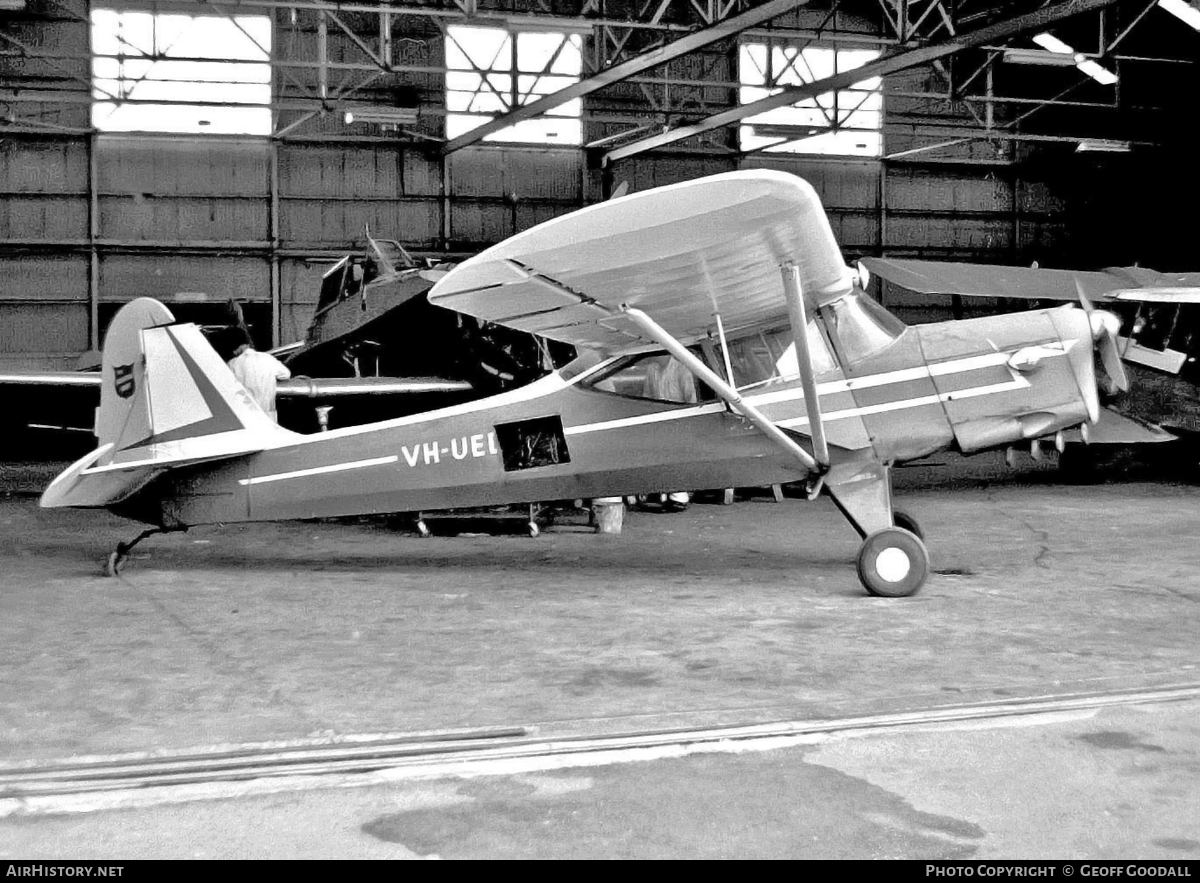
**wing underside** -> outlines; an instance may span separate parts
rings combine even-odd
[[[430,302],[475,317],[572,344],[614,353],[634,349],[649,343],[621,313],[622,305],[641,308],[679,340],[694,340],[710,332],[718,310],[727,329],[737,329],[787,315],[779,265],[792,261],[800,268],[803,290],[810,303],[821,304],[850,290],[850,275],[813,187],[797,177],[773,171],[755,170],[730,173],[650,190],[586,208],[527,230],[459,265],[431,289]]]

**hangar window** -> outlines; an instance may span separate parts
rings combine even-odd
[[[882,96],[881,78],[873,77],[836,92],[831,92],[746,118],[739,128],[742,150],[875,157],[881,154]],[[838,49],[816,46],[800,47],[767,43],[744,43],[739,47],[740,103],[746,105],[778,93],[787,87],[810,83],[859,67],[877,58],[879,51]]]
[[[452,26],[447,29],[445,48],[446,62],[447,138],[455,138],[480,126],[507,112],[578,82],[582,71],[582,35],[557,32],[508,31],[504,29]],[[522,121],[485,137],[484,141],[577,145],[582,141],[581,100],[576,99],[549,110],[543,117]]]
[[[102,132],[163,132],[181,134],[270,135],[271,129],[271,21],[264,15],[213,16],[94,8],[91,13],[93,106],[92,123]]]

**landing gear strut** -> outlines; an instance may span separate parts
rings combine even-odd
[[[171,528],[157,527],[145,530],[130,542],[121,542],[117,544],[116,549],[107,556],[104,563],[103,572],[106,577],[116,577],[120,572],[132,549],[143,540],[155,534],[169,532],[176,530],[183,530],[187,528]]]
[[[863,586],[872,595],[886,597],[902,597],[914,594],[925,582],[929,573],[929,556],[923,541],[923,530],[911,514],[892,506],[890,466],[864,458],[856,462],[851,459],[836,465],[827,478],[825,490],[863,540],[856,559],[858,575]]]

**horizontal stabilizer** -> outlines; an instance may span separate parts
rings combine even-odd
[[[239,446],[225,454],[210,450],[199,456],[163,456],[153,460],[113,463],[103,466],[96,465],[113,447],[109,444],[101,447],[82,458],[58,476],[43,493],[39,504],[44,508],[96,508],[114,505],[126,499],[169,468],[227,459],[252,453]]]
[[[1089,427],[1087,433],[1087,443],[1093,445],[1132,445],[1164,443],[1178,440],[1178,436],[1161,428],[1157,425],[1123,415],[1109,408],[1103,408],[1095,425]],[[1083,433],[1079,430],[1068,430],[1065,435],[1068,442],[1083,442]]]

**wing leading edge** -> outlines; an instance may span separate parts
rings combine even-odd
[[[788,315],[779,266],[786,261],[796,263],[807,302],[818,306],[851,290],[852,280],[815,191],[804,179],[771,170],[746,170],[653,189],[582,209],[525,231],[460,264],[434,286],[428,297],[432,303],[492,322],[572,344],[615,353],[640,348],[651,342],[619,311],[623,305],[643,309],[676,338],[686,342],[706,335],[714,324],[713,314],[719,310],[726,328],[733,330]]]

